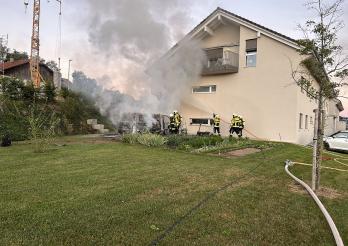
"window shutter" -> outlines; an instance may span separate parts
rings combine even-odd
[[[208,60],[213,59],[218,59],[223,57],[223,49],[221,48],[217,48],[219,49],[212,49],[206,50],[206,55],[207,53]]]
[[[248,52],[252,52],[257,51],[257,39],[252,39],[250,40],[246,40],[246,51]]]

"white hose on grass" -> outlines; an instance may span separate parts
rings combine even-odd
[[[312,189],[304,182],[300,179],[293,175],[289,170],[289,166],[293,165],[294,164],[290,161],[288,159],[285,163],[285,170],[289,176],[293,178],[293,179],[304,187],[312,197],[322,212],[326,219],[330,227],[335,240],[337,246],[344,246],[343,241],[335,224],[329,213],[328,213],[326,209]]]

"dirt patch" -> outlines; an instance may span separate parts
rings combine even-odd
[[[323,161],[327,161],[335,159],[326,155],[323,155],[322,158]]]
[[[252,154],[256,153],[261,152],[261,150],[256,148],[243,148],[245,149],[240,149],[227,152],[216,154],[215,155],[226,157],[241,157]]]
[[[155,188],[155,189],[148,191],[144,193],[140,194],[137,195],[137,199],[141,200],[142,201],[149,199],[153,199],[153,198],[162,194],[163,192],[163,190],[159,188]]]
[[[324,197],[330,199],[338,199],[343,198],[347,195],[344,193],[342,193],[334,189],[327,187],[321,187],[317,193],[316,194],[320,197]],[[289,191],[292,192],[300,194],[308,194],[308,193],[300,184],[294,183],[290,185],[289,186]]]

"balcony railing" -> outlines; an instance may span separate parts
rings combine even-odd
[[[216,48],[218,49],[214,49],[206,50],[208,60],[207,64],[203,67],[202,74],[204,76],[211,75],[226,74],[237,73],[239,68],[239,54],[231,51],[223,51],[223,48]]]

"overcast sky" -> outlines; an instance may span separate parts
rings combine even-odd
[[[103,75],[99,72],[102,67],[100,63],[106,62],[104,58],[99,59],[97,50],[90,46],[91,28],[90,29],[91,22],[90,18],[95,18],[91,12],[95,10],[91,6],[102,3],[104,0],[63,0],[62,31],[62,49],[58,49],[58,3],[54,0],[47,1],[41,0],[41,27],[40,31],[41,43],[40,56],[47,60],[57,60],[57,56],[61,56],[62,62],[63,75],[67,76],[67,66],[69,58],[73,60],[72,65],[73,69],[82,70],[92,77],[97,77]],[[190,0],[184,1],[176,0],[180,5],[178,12],[185,12],[185,20],[176,19],[184,33],[188,32],[215,9],[220,7],[249,19],[288,36],[295,38],[301,38],[301,33],[296,29],[297,24],[302,23],[312,14],[305,8],[303,0],[264,0],[260,1],[256,0]],[[29,6],[26,14],[23,0],[0,0],[0,35],[9,34],[9,47],[29,52],[30,50],[30,45],[32,21],[32,0],[29,0]],[[346,1],[344,7],[344,20],[347,26],[342,30],[339,37],[342,44],[348,53],[348,2]],[[160,0],[162,5],[173,3],[171,0]],[[346,108],[348,108],[348,101],[343,100]],[[161,14],[160,10],[156,18],[161,18]],[[141,15],[138,19],[133,21],[142,21]],[[172,39],[170,45],[177,41]],[[124,0],[114,0],[116,3]],[[108,5],[104,8],[107,12]],[[95,76],[94,73],[99,73]]]

